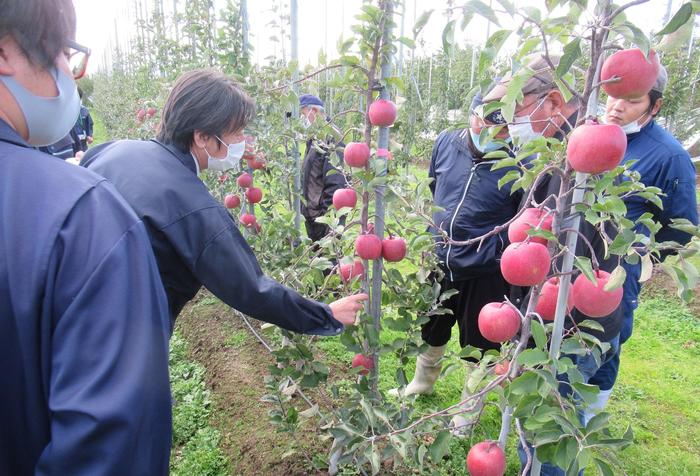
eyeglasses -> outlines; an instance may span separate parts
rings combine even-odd
[[[69,63],[74,79],[80,79],[85,75],[87,68],[88,60],[91,53],[90,49],[77,43],[76,41],[69,40],[67,46],[67,55]]]

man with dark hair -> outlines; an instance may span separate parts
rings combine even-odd
[[[295,332],[322,335],[335,335],[341,332],[344,325],[352,324],[367,295],[363,294],[343,298],[328,305],[306,299],[294,291],[264,276],[252,251],[238,229],[238,225],[228,212],[209,192],[197,175],[203,169],[225,170],[238,167],[245,148],[244,128],[254,115],[254,103],[230,78],[212,70],[200,70],[183,74],[175,84],[165,104],[156,140],[111,142],[91,149],[84,157],[82,165],[108,178],[146,223],[168,298],[172,325],[184,306],[203,285],[228,305],[248,315]]]
[[[347,183],[345,175],[331,162],[332,150],[335,146],[331,141],[322,142],[313,137],[309,137],[306,142],[306,150],[302,170],[302,188],[303,200],[301,212],[305,219],[305,225],[308,237],[314,242],[318,241],[329,233],[328,225],[316,222],[316,218],[325,215],[332,203],[334,191],[345,187]],[[319,119],[323,120],[324,104],[322,100],[313,94],[302,94],[300,98],[300,111],[304,127],[308,129]],[[340,163],[343,157],[336,153]],[[344,217],[340,220],[344,223]]]
[[[691,235],[669,226],[673,218],[684,218],[697,225],[698,219],[695,185],[695,170],[688,153],[674,137],[656,123],[655,118],[663,103],[663,93],[668,81],[667,72],[662,65],[656,83],[648,94],[639,98],[623,99],[608,97],[604,122],[621,125],[627,136],[627,147],[622,164],[633,161],[629,168],[639,173],[641,182],[648,186],[658,187],[661,191],[663,208],[659,209],[651,202],[635,195],[624,199],[627,210],[627,218],[635,222],[645,213],[650,213],[662,227],[655,235],[655,242],[673,241],[684,245],[691,239]],[[620,345],[631,337],[633,326],[633,316],[640,290],[641,263],[631,264],[623,262],[626,274],[622,304],[623,320],[620,336]],[[618,374],[620,362],[620,348],[618,347],[616,355],[600,368],[590,382],[601,389],[597,402],[587,411],[586,419],[591,418],[594,411],[603,410],[609,399]],[[651,232],[644,226],[638,225],[638,232],[648,236]]]
[[[81,48],[74,42],[75,14],[71,0],[0,0],[0,229],[0,411],[0,475],[25,475],[168,474],[171,433],[171,407],[168,376],[168,319],[166,299],[145,228],[126,203],[105,179],[33,149],[58,141],[74,126],[80,102],[66,56],[74,48]]]

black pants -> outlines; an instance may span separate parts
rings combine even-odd
[[[500,344],[491,342],[485,339],[480,332],[478,326],[478,315],[483,306],[491,302],[502,302],[509,292],[509,287],[499,271],[484,275],[477,278],[453,282],[445,278],[441,283],[441,293],[454,288],[458,293],[449,298],[444,304],[453,314],[431,316],[429,321],[422,326],[422,339],[431,346],[441,346],[447,344],[450,339],[452,328],[456,322],[459,327],[461,348],[470,345],[483,350],[500,349]]]

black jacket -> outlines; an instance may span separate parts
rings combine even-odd
[[[337,335],[344,327],[334,319],[328,306],[305,298],[264,275],[252,251],[238,229],[238,225],[225,208],[211,196],[205,185],[196,174],[196,165],[190,152],[154,141],[136,141],[125,140],[103,144],[91,149],[85,156],[82,165],[110,180],[146,225],[156,257],[160,273],[168,297],[172,324],[183,307],[203,285],[228,305],[248,315],[295,332],[322,335]]]
[[[346,187],[347,181],[345,175],[337,167],[332,164],[330,150],[319,151],[320,144],[312,139],[309,139],[306,144],[306,153],[302,168],[302,191],[304,200],[302,201],[301,212],[305,218],[312,221],[325,214],[332,203],[332,198],[335,191]],[[338,155],[340,160],[342,161],[342,156]]]
[[[514,216],[522,199],[522,190],[511,194],[511,183],[498,188],[498,181],[509,171],[516,167],[506,167],[491,172],[491,167],[499,160],[495,159],[484,160],[472,144],[468,129],[443,132],[439,135],[433,148],[429,171],[429,176],[434,179],[430,186],[434,200],[434,204],[444,209],[433,214],[433,221],[452,238],[461,241],[480,236],[503,224]],[[486,239],[477,251],[478,245],[462,246],[446,244],[438,230],[430,229],[436,235],[436,253],[448,279],[455,281],[473,278],[498,271],[501,252],[508,244],[506,231]]]

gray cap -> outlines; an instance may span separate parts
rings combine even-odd
[[[550,65],[542,55],[538,55],[525,66],[534,72],[533,76],[528,79],[523,86],[522,91],[523,95],[538,93],[544,93],[553,89],[559,89],[554,80]],[[484,102],[489,102],[499,100],[506,94],[512,76],[509,72],[503,78],[494,88],[490,90],[484,98]],[[555,68],[559,64],[560,56],[550,55],[550,59]]]
[[[668,74],[664,66],[660,65],[659,72],[655,83],[653,87],[652,86],[652,91],[656,91],[663,94],[668,82]]]

